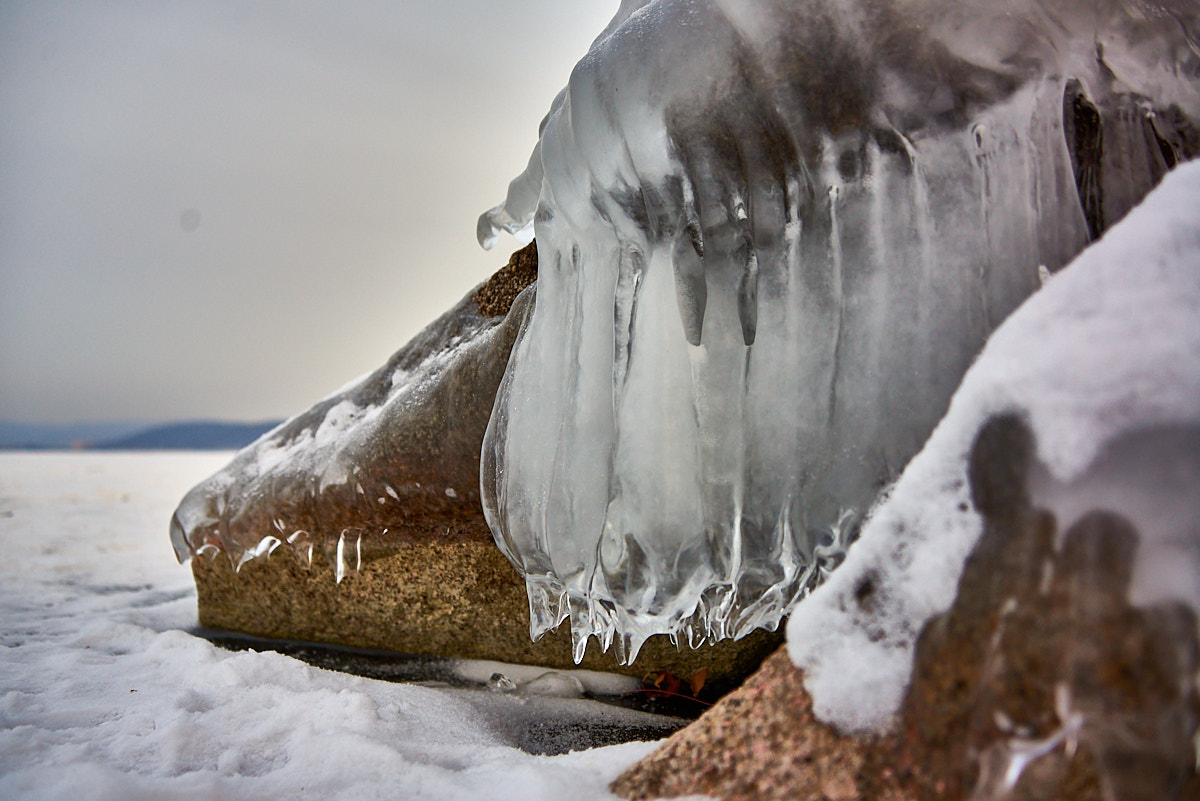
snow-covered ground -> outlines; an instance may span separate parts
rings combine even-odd
[[[227,652],[185,631],[195,626],[196,599],[189,570],[176,564],[165,532],[174,505],[188,488],[226,463],[231,454],[56,454],[0,453],[0,748],[0,798],[45,799],[295,798],[344,799],[608,799],[607,783],[654,746],[636,742],[553,757],[532,756],[515,748],[504,721],[530,720],[531,705],[544,704],[548,714],[567,715],[578,701],[513,698],[480,692],[390,683],[321,670],[277,653]]]

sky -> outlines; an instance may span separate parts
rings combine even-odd
[[[600,0],[363,0],[334,3],[305,0],[66,3],[49,0],[5,0],[0,5],[0,420],[41,423],[280,418],[299,412],[354,377],[371,370],[502,264],[518,243],[503,238],[492,253],[480,249],[473,235],[478,214],[502,200],[509,181],[523,169],[550,101],[618,5]]]

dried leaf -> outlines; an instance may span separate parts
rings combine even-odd
[[[667,695],[679,695],[682,683],[679,679],[666,670],[658,670],[646,675],[643,680],[643,686],[651,697]]]

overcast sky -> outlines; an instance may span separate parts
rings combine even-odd
[[[336,3],[295,0],[70,3],[6,0],[0,3],[0,420],[31,422],[271,418],[291,415],[375,366],[506,260],[512,239],[485,253],[474,241],[475,218],[503,198],[508,181],[524,168],[540,119],[576,61],[616,8],[616,0],[386,0]]]

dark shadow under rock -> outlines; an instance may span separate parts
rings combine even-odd
[[[326,644],[273,640],[202,628],[190,632],[228,650],[273,650],[319,668],[344,672],[377,680],[412,683],[453,693],[455,698],[473,709],[484,727],[502,741],[529,754],[551,755],[636,741],[650,741],[664,738],[686,725],[692,719],[675,716],[662,709],[646,709],[628,694],[617,696],[582,692],[578,698],[523,690],[507,693],[491,691],[482,684],[464,677],[460,660],[369,649],[332,646]]]

